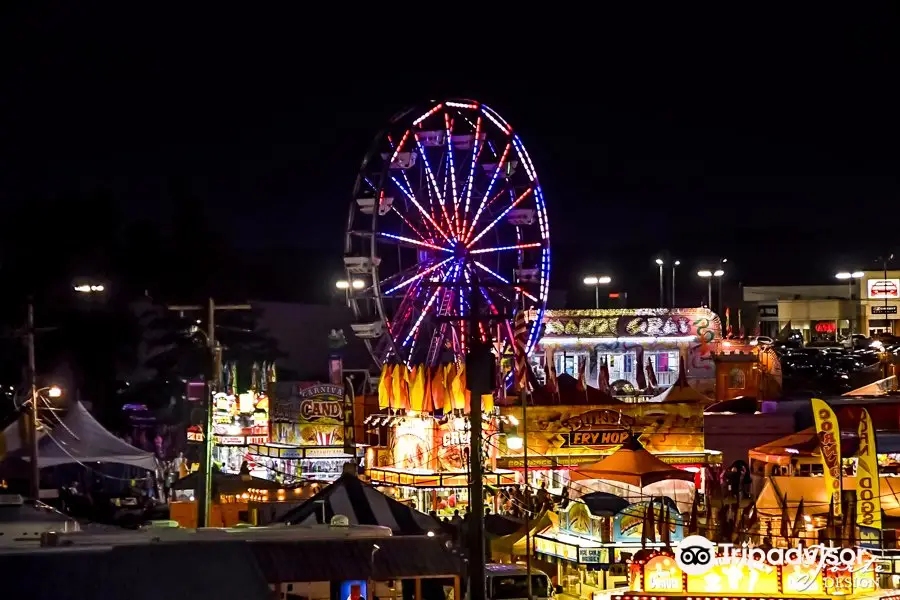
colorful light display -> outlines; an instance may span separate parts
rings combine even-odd
[[[358,269],[363,256],[370,259],[363,269],[373,285],[348,293],[348,300],[358,318],[371,317],[383,326],[363,338],[378,363],[434,366],[464,355],[472,311],[497,317],[490,323],[477,326],[485,339],[489,331],[501,354],[512,346],[512,328],[500,315],[512,314],[524,304],[543,315],[550,283],[549,230],[545,200],[532,160],[512,126],[490,107],[471,100],[448,100],[396,117],[382,137],[377,138],[358,177],[346,246],[349,268]],[[542,323],[530,323],[526,346],[530,353],[537,342]],[[473,293],[478,295],[480,307],[469,306]]]

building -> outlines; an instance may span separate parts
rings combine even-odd
[[[792,329],[801,331],[804,341],[831,340],[858,333],[870,336],[887,331],[895,331],[894,321],[898,320],[898,306],[900,302],[900,270],[890,271],[863,271],[861,277],[847,279],[845,283],[808,286],[748,286],[743,288],[743,302],[747,305],[748,323],[758,322],[760,334],[775,337],[790,321]]]

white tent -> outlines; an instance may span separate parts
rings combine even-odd
[[[124,464],[143,468],[152,471],[156,469],[157,461],[153,454],[134,447],[112,434],[93,418],[80,402],[74,402],[63,419],[57,422],[47,422],[53,429],[43,432],[38,441],[39,464],[41,468],[73,463],[93,463],[100,462]],[[31,459],[17,432],[19,426],[17,422],[9,426],[2,434],[7,442],[7,456],[21,459],[27,461]],[[17,447],[11,447],[10,442],[15,443]]]

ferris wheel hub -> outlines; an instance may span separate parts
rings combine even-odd
[[[465,244],[461,242],[457,242],[453,248],[453,254],[456,259],[463,259],[468,256],[469,252]]]

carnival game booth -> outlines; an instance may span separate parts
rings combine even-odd
[[[534,547],[538,556],[555,567],[557,580],[566,594],[577,597],[588,598],[628,585],[628,562],[645,548],[660,548],[678,544],[684,538],[685,528],[682,516],[673,501],[665,497],[649,498],[643,501],[632,503],[609,494],[599,493],[587,501],[575,501],[559,511],[557,522],[534,536]]]
[[[213,460],[224,473],[238,474],[245,460],[251,468],[251,473],[257,477],[266,477],[266,469],[256,464],[249,452],[250,447],[267,443],[269,439],[269,398],[264,394],[253,390],[238,395],[222,393],[217,393],[213,399]],[[202,441],[202,429],[196,426],[188,430],[188,441]]]
[[[264,470],[267,478],[286,483],[311,482],[330,483],[342,475],[345,463],[363,458],[362,454],[357,455],[355,444],[345,443],[354,439],[353,409],[345,395],[343,386],[312,382],[277,382],[269,385],[272,392],[269,439],[264,442],[249,445],[248,451],[259,469]]]
[[[527,446],[530,484],[538,488],[544,483],[550,491],[557,494],[585,468],[611,455],[634,435],[646,451],[667,465],[690,472],[699,487],[705,467],[721,464],[721,453],[705,449],[703,428],[704,404],[699,402],[671,402],[618,404],[613,407],[545,404],[527,407]],[[507,427],[508,435],[499,439],[500,450],[497,462],[498,467],[522,472],[524,465],[524,449],[507,443],[522,431],[523,409],[519,406],[502,406],[499,417],[518,424],[515,429]],[[569,490],[572,494],[594,490],[578,485],[577,481]]]
[[[439,516],[452,517],[458,509],[461,513],[469,504],[470,473],[467,457],[471,439],[468,418],[464,416],[450,416],[444,417],[420,414],[416,416],[398,416],[390,418],[387,448],[369,448],[367,476],[373,484],[387,488],[397,499],[423,511],[435,510]],[[484,485],[487,489],[487,497],[498,499],[497,489],[518,484],[516,471],[497,468],[497,457],[507,435],[501,428],[501,420],[491,415],[484,415],[483,442],[485,461]]]
[[[542,382],[552,379],[553,373],[581,378],[583,372],[586,383],[604,390],[608,387],[624,390],[628,384],[638,396],[648,397],[675,383],[678,377],[679,356],[686,356],[686,377],[700,392],[712,394],[715,384],[715,372],[709,345],[722,337],[719,317],[706,308],[670,309],[639,309],[547,310],[543,314],[544,331],[531,359],[533,368]],[[538,313],[529,313],[531,320],[539,319]]]

